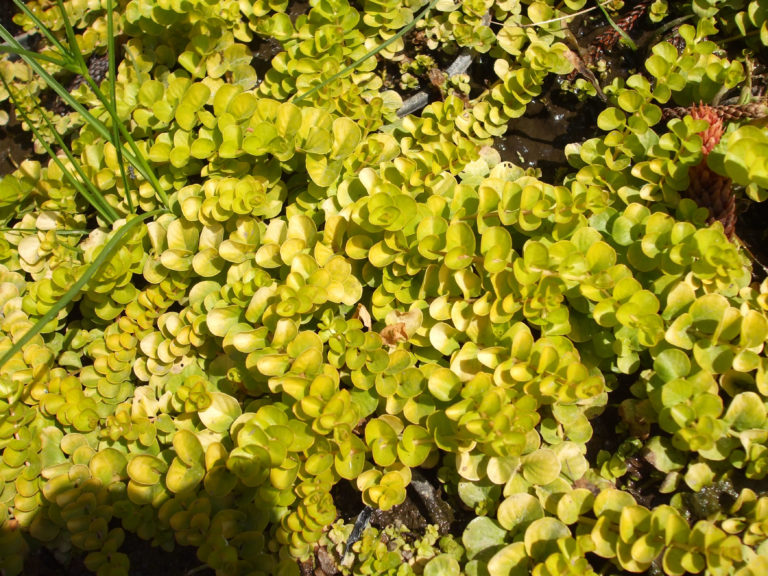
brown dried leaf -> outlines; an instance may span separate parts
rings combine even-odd
[[[339,569],[331,553],[329,553],[325,547],[318,547],[316,551],[316,559],[320,569],[325,576],[333,576],[340,573]]]
[[[601,88],[599,81],[595,75],[586,65],[582,58],[576,53],[570,50],[565,53],[566,58],[572,63],[577,72],[586,78],[595,88],[598,96],[601,100],[606,101],[606,97]]]
[[[398,342],[403,342],[407,341],[408,337],[406,330],[406,325],[402,322],[398,322],[398,323],[387,326],[381,331],[380,335],[384,343],[390,347],[395,347]]]
[[[408,312],[402,313],[396,310],[393,310],[388,313],[385,319],[386,324],[393,325],[400,323],[404,324],[404,329],[408,338],[412,337],[421,326],[423,321],[423,313],[417,307]]]
[[[362,303],[358,303],[357,308],[355,312],[352,317],[359,319],[365,328],[370,331],[372,327],[372,318],[368,310]]]

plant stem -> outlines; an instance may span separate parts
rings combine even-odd
[[[0,53],[14,54],[18,56],[36,57],[41,60],[45,61],[64,68],[67,68],[67,63],[63,60],[58,59],[54,57],[43,54],[39,54],[25,49],[12,48],[6,44],[0,45]]]

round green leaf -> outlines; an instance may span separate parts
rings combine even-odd
[[[524,542],[516,542],[506,546],[494,554],[488,563],[487,569],[490,576],[528,576],[530,573],[530,560],[526,552]]]
[[[537,485],[545,485],[551,483],[560,475],[561,465],[556,453],[550,449],[544,448],[536,451],[523,457],[522,462],[522,467],[523,477],[532,484]]]
[[[450,369],[443,367],[439,367],[433,371],[428,380],[428,389],[437,400],[446,402],[451,400],[460,392],[462,385],[460,379]]]
[[[542,561],[551,554],[557,551],[557,540],[571,535],[569,528],[559,520],[549,517],[545,517],[534,520],[526,530],[524,538],[525,549],[529,556],[538,561]]]
[[[515,533],[524,530],[534,521],[544,516],[544,511],[538,499],[531,495],[526,493],[519,493],[511,495],[500,504],[496,514],[500,525],[510,532]]]
[[[227,469],[237,476],[244,485],[250,487],[256,487],[262,485],[269,475],[271,459],[269,452],[261,446],[251,445],[236,448],[231,451],[226,464]]]
[[[364,442],[355,436],[350,436],[348,440],[340,448],[334,459],[335,469],[340,476],[348,480],[353,480],[358,477],[363,470],[365,464],[366,448]]]
[[[424,463],[429,455],[434,444],[431,435],[427,430],[420,426],[414,425],[410,425],[405,428],[400,442],[397,447],[398,456],[400,461],[407,466],[414,468],[419,466]]]
[[[462,537],[462,541],[466,549],[468,559],[470,560],[485,550],[490,548],[494,548],[503,544],[506,536],[507,532],[494,521],[490,518],[481,516],[473,519],[467,526],[464,531]]]
[[[241,415],[242,410],[237,400],[231,396],[220,392],[215,391],[210,394],[211,398],[211,403],[205,410],[198,412],[198,416],[203,424],[210,430],[217,433],[223,433],[227,431],[234,420]]]
[[[167,472],[165,482],[168,489],[174,493],[182,493],[190,490],[196,487],[202,480],[205,473],[203,466],[199,465],[188,466],[182,462],[179,458],[174,458]]]
[[[238,306],[228,306],[226,307],[215,308],[209,312],[206,318],[206,323],[211,333],[216,336],[222,337],[226,336],[229,329],[239,322],[242,309]]]
[[[173,445],[179,459],[187,466],[204,465],[205,456],[200,442],[196,435],[188,430],[179,430],[174,436],[173,441]]]
[[[379,466],[386,467],[394,463],[397,459],[397,449],[398,441],[396,432],[389,423],[380,418],[376,418],[369,421],[366,426],[365,433],[366,442],[371,449],[374,460]]]
[[[454,556],[447,554],[441,554],[434,557],[425,565],[423,573],[424,576],[459,576],[461,573],[460,565]]]
[[[333,159],[345,158],[353,153],[362,138],[362,133],[358,125],[352,119],[343,116],[334,119],[332,128],[333,138],[333,143],[330,154]]]
[[[626,119],[624,112],[614,107],[609,107],[600,113],[597,119],[597,123],[598,127],[605,131],[609,131],[618,129],[624,126]]]
[[[105,487],[124,476],[127,462],[127,458],[124,454],[113,448],[105,448],[96,453],[91,459],[89,463],[89,467],[94,478],[99,479]]]
[[[577,488],[570,492],[562,495],[557,504],[557,515],[560,520],[566,524],[575,524],[581,515],[591,511],[594,500],[594,496],[591,491],[584,488]]]
[[[159,483],[162,475],[167,468],[166,463],[159,458],[145,454],[135,456],[128,462],[127,469],[128,475],[132,482],[145,486],[151,486]]]
[[[752,429],[764,429],[766,418],[766,408],[762,398],[757,394],[753,392],[742,392],[733,397],[723,420],[736,430],[741,431]]]
[[[621,512],[625,507],[637,504],[634,499],[629,493],[613,488],[608,488],[603,490],[596,496],[593,508],[593,512],[597,518],[604,517],[609,521],[618,524]]]
[[[664,381],[670,381],[679,378],[683,378],[687,376],[690,371],[691,365],[687,354],[681,350],[677,349],[667,349],[659,353],[654,360],[654,369]]]
[[[233,474],[224,466],[215,466],[206,473],[204,480],[205,491],[211,496],[215,498],[222,498],[231,492],[237,484],[238,478]]]
[[[460,333],[451,325],[444,322],[438,322],[431,327],[429,334],[430,344],[442,354],[448,356],[461,347],[457,338]]]

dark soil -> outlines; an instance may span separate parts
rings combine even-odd
[[[31,133],[23,131],[20,125],[12,115],[10,122],[5,126],[0,126],[0,175],[8,174],[14,171],[21,162],[34,156],[34,151],[32,141]]]
[[[125,541],[120,550],[131,558],[129,576],[156,576],[161,573],[165,576],[215,576],[215,571],[203,565],[197,558],[195,549],[188,547],[178,547],[171,553],[155,546],[131,533],[126,532]],[[79,556],[66,559],[57,558],[53,553],[41,546],[37,551],[29,554],[24,569],[24,576],[84,576],[90,574]]]
[[[738,216],[736,224],[736,236],[749,251],[753,262],[753,280],[759,282],[768,277],[768,229],[765,224],[768,220],[768,204],[763,203],[748,202],[744,212]]]
[[[33,152],[31,135],[23,131],[15,119],[8,102],[3,102],[0,107],[10,113],[11,119],[7,126],[0,126],[0,176],[13,172],[20,162],[30,157]],[[12,18],[19,11],[12,0],[0,0],[0,24],[14,36],[22,32],[21,28],[13,22]]]
[[[13,36],[21,32],[20,27],[15,24],[12,19],[14,15],[19,11],[12,0],[0,0],[0,24],[6,28]]]
[[[253,55],[253,59],[251,65],[257,73],[259,80],[263,79],[265,74],[271,69],[271,60],[278,54],[283,51],[282,45],[276,40],[272,38],[263,38],[256,36],[250,44]]]
[[[387,511],[375,510],[371,517],[371,525],[380,529],[384,529],[388,526],[397,525],[402,525],[409,529],[412,534],[422,534],[427,526],[428,522],[412,498],[408,497],[403,503]]]
[[[568,143],[582,142],[597,135],[596,119],[603,105],[596,97],[582,102],[575,95],[562,91],[558,82],[554,79],[550,79],[545,87],[544,93],[529,104],[523,117],[511,121],[509,130],[505,135],[496,139],[494,145],[499,150],[502,160],[511,162],[526,168],[535,167],[541,170],[543,180],[550,183],[558,181],[562,172],[568,169],[564,149]]]
[[[354,523],[357,517],[364,508],[360,493],[349,481],[341,481],[333,486],[331,492],[337,511],[339,518],[343,519],[345,523]]]

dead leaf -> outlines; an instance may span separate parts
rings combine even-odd
[[[404,324],[404,329],[408,339],[412,337],[421,326],[423,321],[423,314],[420,309],[414,308],[408,312],[402,313],[396,310],[393,310],[388,313],[385,319],[386,324],[393,325],[400,323]]]
[[[332,555],[328,552],[326,548],[321,546],[317,548],[315,556],[320,569],[325,576],[332,576],[340,573],[335,560]]]
[[[387,326],[381,331],[380,335],[384,343],[390,347],[395,347],[398,343],[407,341],[408,337],[406,330],[406,325],[402,322],[398,322],[398,323]]]
[[[595,87],[598,97],[605,102],[607,99],[601,88],[599,81],[595,75],[586,65],[582,58],[576,53],[570,50],[565,53],[565,56],[574,66],[578,73],[585,77]]]
[[[372,319],[370,314],[366,307],[362,303],[358,303],[357,308],[355,312],[352,317],[359,319],[365,328],[370,331],[372,327]]]

